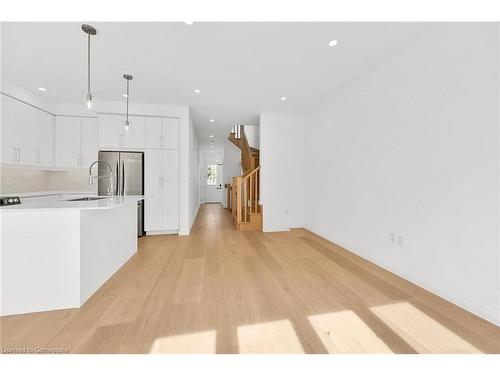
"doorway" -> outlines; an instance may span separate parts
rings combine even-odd
[[[223,180],[223,163],[209,162],[205,164],[205,172],[203,175],[205,179],[205,187],[204,191],[205,195],[205,203],[223,203],[223,194],[224,192],[222,180]]]

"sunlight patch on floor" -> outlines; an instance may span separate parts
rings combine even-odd
[[[183,353],[194,354],[216,354],[216,330],[210,330],[208,331],[204,331],[179,335],[157,338],[154,342],[149,353],[156,354],[168,353],[179,354]]]
[[[238,326],[237,331],[239,352],[243,354],[274,353],[289,354],[296,353],[304,353],[302,346],[292,325],[289,320],[280,320],[250,325]]]
[[[439,323],[408,302],[401,302],[392,304],[370,307],[371,311],[387,324],[391,329],[416,350],[420,353],[481,353],[481,351],[456,334]]]
[[[379,338],[355,312],[347,310],[342,311],[313,315],[308,317],[309,321],[329,353],[392,353],[391,349]]]

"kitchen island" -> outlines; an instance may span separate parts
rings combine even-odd
[[[80,307],[137,251],[137,202],[145,198],[140,196],[88,197],[95,200],[77,200],[84,197],[72,195],[54,195],[21,199],[23,204],[0,208],[1,243],[0,272],[0,315],[6,315]]]

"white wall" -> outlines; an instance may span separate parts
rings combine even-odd
[[[245,125],[244,128],[245,135],[246,135],[249,146],[258,149],[260,146],[260,140],[259,127],[257,126],[251,126]]]
[[[292,228],[305,226],[304,215],[304,191],[305,187],[304,174],[304,169],[308,167],[305,162],[305,141],[306,127],[308,122],[306,117],[298,116],[263,113],[260,117],[260,154],[261,176],[261,203],[264,211],[263,220],[263,231],[280,231]]]
[[[199,193],[199,145],[198,140],[192,120],[190,113],[189,126],[189,139],[190,143],[189,150],[189,190],[190,192],[189,199],[190,214],[189,223],[190,230],[196,218],[200,204]]]
[[[439,295],[493,322],[500,323],[499,236],[499,143],[498,92],[499,84],[498,37],[496,24],[447,24],[405,49],[319,106],[308,129],[307,163],[307,227],[326,238]],[[393,245],[388,239],[393,231],[404,236],[404,246]],[[261,124],[262,154],[267,153],[266,127]],[[268,204],[267,200],[263,211],[267,215]],[[292,159],[285,164],[294,165]]]

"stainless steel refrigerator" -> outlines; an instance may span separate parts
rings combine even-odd
[[[98,195],[106,195],[112,188],[115,195],[143,195],[144,191],[144,156],[142,152],[128,152],[106,151],[99,151],[98,160],[103,160],[109,163],[113,172],[113,187],[110,186],[112,180],[105,178],[98,179]],[[138,219],[137,221],[138,225],[138,236],[144,235],[144,227],[143,222],[144,212],[143,201],[139,201],[137,209]],[[109,176],[109,167],[104,163],[99,163],[98,168],[98,172],[99,176]]]

